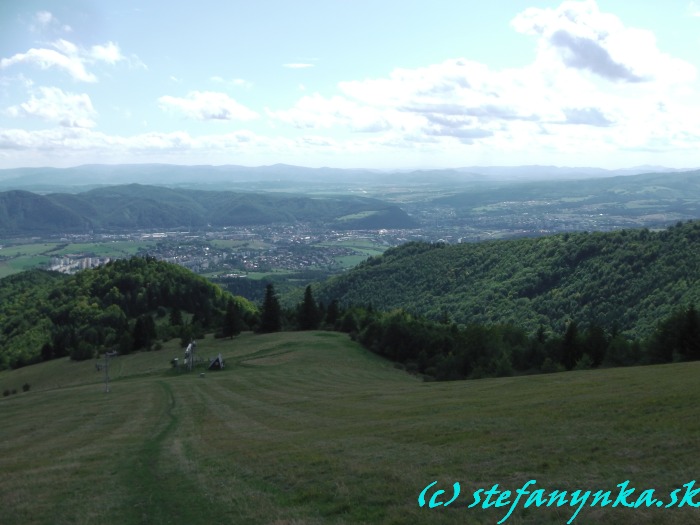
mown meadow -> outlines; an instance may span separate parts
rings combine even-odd
[[[62,358],[0,374],[0,390],[18,390],[0,400],[0,522],[4,525],[53,524],[270,524],[279,525],[367,523],[392,524],[496,524],[509,508],[470,508],[473,490],[498,486],[513,491],[533,478],[545,490],[611,490],[614,501],[618,484],[628,480],[639,491],[654,488],[661,499],[698,476],[697,445],[700,427],[697,411],[699,362],[452,382],[425,382],[360,347],[344,334],[312,331],[256,335],[248,332],[231,340],[208,337],[198,342],[198,355],[205,359],[222,353],[227,363],[225,370],[184,373],[174,370],[169,362],[183,353],[174,339],[158,350],[113,358],[110,367],[110,392],[106,392],[97,360],[76,362]],[[573,523],[630,524],[683,524],[700,522],[695,508],[611,508],[583,508]],[[565,524],[575,511],[570,506],[522,509],[522,503],[506,522],[516,524]],[[449,507],[419,508],[418,497],[425,486],[437,480],[445,490],[460,481],[461,496]]]

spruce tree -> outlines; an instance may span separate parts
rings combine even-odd
[[[154,320],[150,314],[145,314],[138,317],[135,324],[132,334],[133,350],[139,350],[143,348],[150,349],[152,343],[157,335]]]
[[[700,359],[700,317],[693,304],[684,312],[679,337],[679,350],[681,354],[687,360],[696,360]]]
[[[325,322],[333,327],[339,318],[340,316],[339,304],[337,299],[333,299],[330,303],[327,310]]]
[[[270,332],[275,332],[281,330],[281,308],[278,300],[276,296],[273,284],[269,283],[266,287],[266,291],[261,311],[261,320],[259,328],[259,332],[265,333]]]
[[[240,311],[237,304],[232,300],[228,300],[227,307],[224,319],[224,323],[222,329],[223,336],[231,338],[240,334],[242,327],[242,320]]]
[[[561,347],[562,355],[562,363],[566,368],[567,370],[571,370],[575,365],[577,361],[581,358],[583,353],[577,326],[576,322],[572,320],[568,324]]]
[[[312,330],[318,328],[319,322],[319,309],[313,297],[311,287],[309,284],[306,288],[303,302],[299,304],[297,316],[298,316],[298,325],[300,330]]]
[[[171,326],[180,326],[184,323],[183,322],[182,314],[179,308],[175,307],[173,307],[170,313],[170,318],[169,318]]]

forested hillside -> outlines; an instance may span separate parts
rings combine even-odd
[[[91,358],[96,351],[117,350],[123,354],[136,350],[149,349],[160,340],[179,336],[185,341],[192,337],[198,337],[204,329],[219,330],[230,302],[236,302],[242,318],[252,315],[255,308],[242,298],[235,298],[201,277],[181,267],[149,258],[117,260],[95,269],[82,271],[73,276],[36,270],[25,272],[0,280],[0,369],[25,365],[68,355],[75,359]]]
[[[317,296],[326,303],[336,298],[344,305],[371,305],[378,310],[401,309],[436,320],[445,319],[464,324],[486,324],[507,323],[534,332],[541,326],[556,333],[564,333],[568,321],[572,319],[583,326],[595,324],[608,330],[638,337],[649,336],[659,320],[669,317],[678,307],[686,307],[700,302],[700,222],[687,222],[662,231],[636,230],[555,235],[539,238],[484,242],[457,245],[410,243],[387,251],[381,256],[369,259],[354,269],[319,286]]]
[[[375,199],[351,196],[320,197],[286,194],[262,194],[174,189],[136,184],[100,188],[77,194],[60,193],[40,195],[24,191],[0,192],[0,234],[11,235],[62,232],[76,232],[163,228],[198,228],[214,226],[258,225],[301,222],[318,223],[337,229],[409,228],[417,224],[399,207]]]

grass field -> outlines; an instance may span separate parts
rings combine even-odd
[[[24,271],[29,269],[48,265],[52,257],[58,257],[70,254],[87,254],[102,257],[128,257],[136,254],[140,248],[146,249],[155,245],[155,241],[116,241],[108,242],[62,244],[56,243],[41,243],[5,246],[0,251],[0,257],[6,258],[0,261],[0,278]]]
[[[387,247],[376,243],[368,239],[350,239],[333,243],[323,243],[322,246],[342,246],[351,248],[358,253],[354,255],[340,256],[334,258],[341,268],[351,268],[357,265],[371,256],[379,256],[385,251]]]
[[[230,249],[234,250],[236,249],[259,250],[269,249],[272,245],[257,239],[243,240],[221,239],[213,239],[208,242],[217,248]]]
[[[50,253],[59,245],[55,243],[36,243],[32,244],[12,245],[3,247],[0,251],[0,256],[5,260],[0,260],[0,278],[24,271],[42,264],[46,264],[50,259]]]
[[[285,276],[295,273],[293,270],[279,269],[273,269],[273,270],[262,272],[247,271],[246,277],[250,279],[257,280],[269,279],[270,278]]]
[[[114,358],[111,367],[111,392],[106,393],[94,361],[74,363],[64,359],[0,374],[0,390],[16,389],[20,392],[0,399],[0,524],[263,524],[280,525],[366,523],[397,524],[496,524],[509,508],[470,508],[473,490],[495,485],[514,491],[532,478],[544,490],[611,490],[616,498],[616,485],[627,480],[639,491],[653,487],[661,498],[698,476],[700,363],[592,371],[513,378],[445,383],[423,382],[367,352],[340,333],[309,332],[262,335],[244,334],[232,341],[207,338],[198,343],[198,355],[211,358],[221,351],[228,365],[224,371],[186,374],[170,369],[170,359],[183,356],[173,340],[161,351]],[[573,523],[598,524],[700,524],[697,508],[610,508],[583,508]],[[515,524],[566,523],[575,511],[571,506],[523,509],[521,504],[506,522]],[[445,490],[459,480],[462,494],[450,507],[418,508],[420,490],[437,479]],[[21,392],[24,382],[31,384],[30,392]]]
[[[57,251],[53,254],[56,256],[79,253],[78,254],[84,253],[102,257],[126,257],[134,255],[141,249],[147,249],[156,245],[157,241],[110,241],[106,242],[82,243],[72,243]]]

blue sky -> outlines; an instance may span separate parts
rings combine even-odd
[[[161,1],[0,1],[0,168],[115,163],[239,164],[252,166],[285,163],[307,166],[356,167],[394,169],[536,164],[614,168],[648,165],[688,168],[700,166],[700,2],[684,0],[652,1],[592,0],[560,2],[525,0],[490,2],[466,0],[286,0],[169,2]]]

